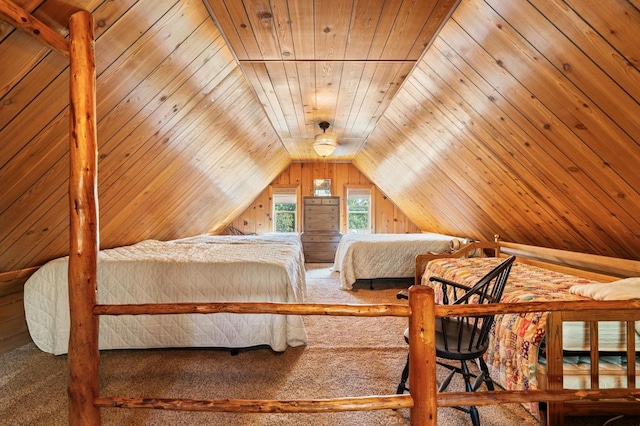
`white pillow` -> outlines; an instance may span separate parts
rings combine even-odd
[[[584,284],[574,285],[569,289],[571,293],[591,298],[595,300],[623,300],[640,299],[640,277],[632,277],[612,282],[606,283]]]

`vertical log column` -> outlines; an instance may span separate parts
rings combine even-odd
[[[409,322],[409,386],[414,405],[411,409],[411,426],[437,426],[437,401],[436,368],[435,329],[435,302],[433,289],[427,286],[415,285],[410,288],[409,295],[409,305],[411,309],[411,314]]]
[[[70,182],[69,187],[70,217],[69,295],[70,317],[70,335],[68,356],[69,370],[69,425],[100,425],[100,411],[93,403],[99,395],[98,317],[93,315],[92,310],[96,303],[97,281],[97,260],[99,244],[97,189],[96,85],[94,41],[94,23],[92,15],[84,10],[72,15],[69,20],[70,38]]]

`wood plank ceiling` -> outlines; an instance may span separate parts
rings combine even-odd
[[[69,14],[86,8],[95,16],[99,161],[100,222],[102,247],[125,245],[149,238],[168,239],[221,230],[246,209],[294,161],[317,159],[309,147],[321,119],[330,121],[343,146],[328,161],[350,161],[422,230],[489,240],[496,232],[509,241],[640,260],[640,3],[636,0],[462,0],[448,20],[447,12],[456,2],[423,0],[348,1],[346,10],[338,0],[295,1],[131,0],[18,0],[14,1],[65,37]],[[0,273],[31,266],[68,253],[68,60],[0,20]],[[212,11],[224,33],[224,38],[211,17]]]
[[[460,0],[271,0],[206,0],[209,10],[235,55],[245,76],[252,86],[271,123],[294,161],[314,160],[319,158],[312,148],[313,137],[321,131],[318,124],[324,120],[331,124],[330,130],[337,138],[339,144],[331,160],[352,160],[358,152],[406,78]]]

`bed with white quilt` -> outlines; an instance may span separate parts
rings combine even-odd
[[[204,236],[167,242],[148,240],[129,246],[99,251],[98,257],[97,300],[99,304],[207,302],[258,302],[303,303],[307,286],[298,235],[266,237]],[[102,316],[100,320],[99,349],[161,348],[166,347],[206,347],[239,348],[268,345],[275,351],[284,351],[287,346],[306,345],[307,337],[302,317],[293,315],[247,314],[216,313],[208,314]],[[24,298],[26,319],[32,339],[41,350],[58,355],[67,353],[69,336],[68,272],[68,257],[49,261],[25,282]]]
[[[345,290],[351,290],[358,279],[401,278],[413,278],[415,273],[415,255],[429,252],[440,253],[459,248],[462,240],[450,236],[434,233],[413,233],[409,234],[351,234],[343,235],[336,252],[333,268],[334,272],[340,272],[341,288]]]

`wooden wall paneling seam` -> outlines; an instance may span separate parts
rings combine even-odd
[[[18,235],[26,236],[28,240],[30,236],[34,238],[34,241],[24,241],[25,245],[23,248],[25,251],[19,250],[23,253],[37,244],[33,243],[40,238],[39,229],[34,229],[33,224],[31,229],[27,229],[30,218],[38,220],[50,212],[55,201],[61,199],[66,190],[56,194],[56,188],[52,188],[49,193],[43,193],[29,189],[20,190],[12,201],[10,208],[5,209],[0,217],[4,226],[0,230],[0,239],[6,241],[18,241]],[[68,167],[64,167],[60,164],[56,163],[52,166],[47,164],[42,167],[47,171],[42,177],[34,176],[38,179],[30,188],[39,188],[47,181],[50,183],[57,181],[48,179],[48,175],[55,175],[62,172],[62,168],[66,170],[68,175]],[[7,264],[0,266],[1,269],[14,269],[32,265]],[[0,255],[3,257],[6,252],[14,247],[6,246]],[[58,145],[52,144],[51,148],[55,148],[58,150],[65,150]],[[68,116],[65,112],[64,117],[68,124]],[[15,214],[16,210],[23,212],[25,214]],[[60,158],[65,154],[59,153]],[[54,201],[53,203],[46,201]],[[46,133],[43,138],[47,136]]]
[[[439,153],[442,159],[442,173],[447,173],[455,183],[453,187],[457,187],[458,191],[450,191],[465,197],[469,194],[474,194],[474,199],[471,199],[470,211],[479,210],[487,203],[494,207],[492,215],[500,226],[518,229],[530,226],[527,224],[513,223],[515,212],[510,212],[513,206],[506,206],[499,201],[497,185],[500,179],[494,178],[488,181],[484,174],[491,175],[491,168],[487,165],[489,158],[484,158],[480,161],[475,153],[469,151],[465,144],[472,143],[472,139],[462,133],[454,135],[450,133],[451,124],[445,114],[439,110],[438,103],[430,99],[416,97],[420,92],[420,87],[413,90],[408,89],[396,97],[396,102],[410,102],[406,107],[417,108],[416,113],[413,117],[413,128],[416,132],[416,137],[433,144],[434,150]],[[518,233],[512,232],[513,236],[520,237],[526,235],[519,231]],[[466,167],[465,164],[473,164],[475,167]],[[428,121],[422,117],[431,116]],[[409,80],[406,87],[413,83]],[[447,188],[452,188],[450,183]]]
[[[402,2],[390,31],[380,59],[387,60],[401,59],[414,61],[419,58],[424,50],[424,46],[417,52],[414,48],[420,37],[427,21],[438,1],[439,0],[429,0],[428,4],[421,2]]]
[[[372,53],[372,47],[377,27],[379,22],[382,18],[381,13],[385,2],[376,1],[372,2],[364,0],[354,1],[349,29],[348,42],[344,54],[344,60],[361,60],[365,58],[371,60],[375,60],[380,58],[382,52],[376,52],[373,58],[369,57]],[[368,54],[363,55],[364,51]]]
[[[510,90],[501,92],[500,85],[493,81],[487,80],[486,84],[490,85],[495,92],[508,103],[504,105],[510,105],[515,112],[510,112],[508,116],[512,117],[516,114],[525,120],[519,120],[520,127],[528,127],[527,134],[536,134],[535,141],[542,142],[547,140],[552,141],[552,135],[539,127],[536,123],[543,123],[551,121],[547,111],[544,111],[539,103],[533,99],[529,93],[521,93],[517,84],[513,84],[509,85]],[[477,73],[485,77],[493,75],[484,71],[484,67],[478,61],[470,62],[466,62],[457,55],[448,50],[449,60],[455,59],[458,64],[458,69],[462,66],[470,69],[473,73]],[[545,150],[555,152],[551,157],[555,159],[564,158],[568,161],[573,161],[569,159],[569,154],[561,150],[556,146],[552,144],[546,144]],[[565,128],[559,127],[555,127],[554,132],[561,132],[564,140],[572,136],[567,133],[562,133]],[[572,179],[576,179],[575,174],[568,173],[573,167],[577,168],[579,163],[573,163],[575,166],[565,166],[567,175],[570,175]],[[526,109],[518,108],[515,106],[525,104],[529,99],[532,104]],[[609,198],[608,194],[604,193],[596,198],[600,200]],[[487,60],[488,67],[493,67],[493,61]],[[590,188],[591,192],[601,190],[600,188]],[[461,40],[458,44],[467,44],[470,42]],[[452,40],[450,39],[444,42],[450,44]],[[451,48],[456,49],[456,44],[454,43]]]
[[[373,130],[378,121],[383,115],[407,77],[409,76],[416,64],[414,61],[410,63],[400,63],[393,73],[392,71],[393,76],[388,85],[381,99],[377,101],[378,105],[372,113],[373,119],[369,121],[366,133],[368,136]]]
[[[24,305],[24,298],[22,290],[21,292],[0,296],[0,311],[2,312],[2,316],[0,319],[0,336],[7,337],[11,337],[17,334],[28,332],[28,328],[26,323]]]
[[[314,62],[306,61],[296,61],[296,67],[299,78],[298,84],[299,83],[301,94],[303,97],[315,92],[315,81],[316,79]],[[314,119],[315,114],[313,98],[303,98],[304,102],[304,107],[305,121],[307,122],[305,135],[312,137],[319,131],[318,122]]]
[[[252,56],[251,59],[258,60],[262,59],[269,60],[275,60],[282,59],[282,54],[279,44],[279,40],[276,34],[274,22],[276,18],[271,7],[271,1],[267,2],[257,1],[249,1],[244,3],[252,32],[251,36],[256,39],[256,44],[260,50],[260,56]]]
[[[403,144],[401,148],[408,150],[410,146],[415,145],[415,153],[411,152],[407,155],[413,159],[415,166],[412,174],[407,176],[418,176],[418,179],[412,178],[411,188],[415,188],[428,199],[433,202],[425,209],[419,209],[427,212],[436,209],[441,212],[437,215],[441,224],[445,217],[448,221],[448,226],[452,226],[458,229],[469,226],[466,233],[478,232],[474,228],[474,224],[469,222],[470,215],[468,212],[476,210],[478,205],[467,197],[454,199],[450,198],[455,191],[447,191],[447,194],[440,195],[441,188],[455,188],[459,185],[446,166],[446,160],[440,161],[441,152],[433,148],[428,151],[412,142],[410,145]],[[392,130],[387,130],[387,134],[402,133],[405,126],[410,125],[407,121],[408,117],[403,118],[399,116],[397,122],[393,121],[394,114],[386,114],[384,122],[380,122],[381,130],[390,125],[394,126]],[[502,225],[495,221],[494,217],[485,215],[482,210],[476,219],[480,218],[487,223],[479,229],[490,229],[494,230],[502,229]],[[408,188],[381,187],[387,193],[399,194],[407,192]],[[384,164],[384,158],[395,158],[386,152],[373,164]],[[405,168],[398,168],[402,173],[406,173]],[[393,112],[397,111],[394,103]],[[415,208],[408,211],[416,212]],[[430,175],[425,176],[427,170]],[[373,144],[369,148],[375,148]]]
[[[8,348],[16,348],[32,341],[23,311],[21,314],[6,316],[6,319],[0,322],[0,348],[0,353],[4,353],[11,349]],[[6,315],[3,311],[3,317]]]
[[[114,137],[111,143],[115,147],[103,161],[105,170],[111,170],[101,183],[101,188],[107,190],[118,182],[130,169],[129,162],[136,164],[138,157],[162,142],[164,140],[180,138],[183,130],[189,126],[192,121],[196,123],[205,118],[206,111],[213,112],[212,104],[220,102],[222,107],[229,104],[229,100],[242,77],[235,65],[220,69],[211,69],[205,66],[201,70],[205,75],[210,72],[211,79],[200,91],[195,91],[187,84],[179,87],[162,102],[149,118],[163,121],[151,136],[145,126],[138,126],[134,129],[129,129],[125,126]],[[137,145],[124,145],[120,142],[125,139],[129,139],[147,150],[131,149]],[[185,99],[181,108],[172,113],[173,106],[179,99]],[[159,98],[166,95],[158,93]],[[207,61],[208,64],[216,61]],[[170,84],[165,89],[170,88]]]
[[[354,109],[358,109],[360,105],[355,104],[356,95],[360,84],[361,84],[363,75],[366,65],[365,61],[345,62],[342,72],[336,103],[334,121],[339,124],[333,133],[335,134],[338,139],[339,143],[344,144],[343,139],[354,135],[353,125],[347,129],[347,125],[351,116],[355,117]]]
[[[191,132],[172,139],[177,147],[162,150],[162,155],[154,155],[152,161],[148,162],[141,171],[145,175],[135,175],[135,184],[128,187],[130,195],[126,197],[127,202],[126,209],[118,209],[110,222],[117,228],[124,231],[121,224],[126,222],[123,217],[130,215],[132,211],[153,211],[154,201],[166,206],[168,194],[172,193],[171,186],[176,185],[180,186],[183,180],[173,176],[176,166],[172,165],[178,153],[187,159],[191,159],[200,150],[206,151],[213,149],[213,146],[201,146],[199,150],[195,148],[191,140],[196,141],[207,133],[207,140],[218,141],[223,141],[224,153],[217,147],[215,154],[218,158],[222,158],[231,149],[233,144],[223,138],[217,138],[215,133],[208,133],[209,128],[196,128]],[[240,115],[241,109],[253,107],[249,103],[243,102],[241,98],[234,98],[231,105],[233,109],[227,111],[225,123],[232,123],[236,129],[244,122],[251,122],[252,116],[248,114]],[[188,189],[181,189],[182,195],[188,197],[189,193],[196,191],[198,185],[190,185]],[[215,132],[225,132],[225,128],[221,126],[222,122],[216,124],[220,127]],[[104,225],[105,234],[109,235],[110,225]],[[209,184],[207,179],[198,179],[200,183]],[[216,182],[218,187],[225,188],[222,183]],[[252,98],[248,92],[245,97]],[[236,117],[243,117],[238,121]],[[196,168],[191,168],[197,173]],[[235,173],[234,179],[238,177]]]
[[[283,63],[283,65],[288,88],[291,101],[292,111],[294,116],[291,120],[291,127],[296,129],[297,138],[304,139],[314,135],[313,130],[307,127],[306,122],[307,115],[303,105],[307,105],[304,98],[305,92],[301,88],[300,80],[306,77],[304,74],[300,74],[298,67],[299,63],[287,61]],[[290,147],[286,144],[284,144],[285,148],[290,152]],[[310,129],[312,133],[308,133]]]
[[[59,125],[58,128],[58,133],[61,140],[64,136],[65,131],[63,131],[62,126],[63,126],[63,122],[66,122],[66,112],[65,115],[60,117],[62,118],[58,120]],[[52,144],[47,146],[58,147],[62,145]],[[43,156],[46,158],[50,158],[51,156],[49,155],[47,156]],[[58,161],[62,161],[63,157],[59,156],[60,160]],[[37,204],[41,204],[39,199]],[[46,136],[49,138],[52,136]],[[35,157],[38,158],[40,157]],[[58,170],[60,169],[55,169]]]
[[[403,2],[402,0],[388,0],[383,2],[382,9],[378,16],[375,28],[370,37],[370,46],[367,53],[366,59],[370,61],[380,61],[385,53],[385,48],[391,47],[391,43],[389,43],[389,36],[391,32],[399,10]],[[362,4],[366,2],[361,0]]]
[[[114,142],[117,150],[112,152],[111,159],[117,167],[117,173],[111,173],[105,177],[103,185],[107,189],[122,179],[128,180],[132,178],[130,174],[132,170],[131,164],[138,164],[141,158],[152,157],[152,163],[145,163],[146,168],[163,159],[153,151],[170,153],[169,146],[177,145],[183,146],[190,141],[187,136],[193,127],[209,126],[215,118],[220,116],[233,104],[237,89],[241,83],[241,75],[236,68],[223,70],[214,77],[202,91],[193,91],[187,86],[186,101],[179,110],[171,116],[152,134],[144,127],[138,127],[133,133],[121,135],[121,139]],[[160,105],[160,113],[170,112],[174,103],[170,97]],[[139,147],[123,145],[121,141],[129,138],[138,143]],[[168,148],[165,143],[170,142]],[[105,162],[110,158],[106,157]]]
[[[338,0],[327,0],[323,1],[314,1],[314,22],[315,55],[314,59],[321,60],[344,60],[349,33],[349,27],[351,19],[353,4],[351,3]]]
[[[349,118],[345,125],[345,132],[349,132],[347,134],[353,135],[357,133],[357,120],[359,117],[359,109],[366,101],[370,86],[370,84],[377,69],[379,62],[368,61],[365,65],[360,82],[359,83],[353,101],[353,107],[349,114]]]
[[[7,63],[3,63],[3,67],[0,70],[0,80],[3,84],[0,87],[0,98],[4,97],[7,93],[16,88],[19,84],[39,62],[50,56],[57,56],[57,62],[64,63],[68,62],[65,57],[54,53],[50,55],[50,50],[36,42],[23,32],[19,31],[13,31],[0,45],[0,56],[13,58]],[[32,45],[36,45],[39,51],[31,53]],[[0,22],[3,22],[0,18]]]
[[[442,28],[448,21],[450,17],[454,12],[461,0],[438,0],[431,14],[413,48],[413,53],[411,53],[409,57],[418,59],[422,58],[426,53]]]
[[[525,117],[544,134],[549,141],[560,139],[564,141],[563,145],[554,144],[548,148],[557,150],[564,156],[571,159],[578,167],[567,166],[567,170],[573,173],[580,171],[589,177],[588,182],[594,182],[589,175],[589,167],[595,167],[599,172],[597,189],[592,186],[591,191],[602,192],[602,199],[609,199],[613,201],[610,195],[619,193],[620,185],[627,186],[624,182],[620,182],[617,176],[609,176],[610,171],[596,163],[589,165],[595,160],[584,155],[582,151],[582,146],[575,141],[576,137],[565,125],[559,122],[558,118],[527,89],[519,84],[515,77],[508,73],[503,68],[498,66],[499,73],[495,73],[496,67],[495,59],[477,50],[473,57],[467,56],[467,61],[471,67],[484,76],[485,80]],[[471,45],[464,30],[454,32],[448,31],[441,32],[441,36],[447,44],[460,52],[464,52],[463,46]],[[614,202],[618,204],[629,200],[619,199]],[[633,210],[620,205],[620,210]],[[456,40],[454,36],[460,36],[464,34],[464,38]],[[580,182],[587,183],[583,177]]]
[[[4,128],[9,120],[11,120],[39,94],[50,83],[51,77],[60,74],[68,65],[68,60],[58,55],[46,55],[36,66],[19,74],[20,86],[11,86],[9,91],[5,94],[0,87],[0,98],[12,101],[8,106],[4,103],[0,104],[0,129]],[[118,12],[124,12],[115,8],[120,7],[126,11],[128,4],[137,0],[127,0],[127,2],[107,2],[93,12],[98,22],[102,21],[105,26],[98,26],[96,30],[96,40],[113,25],[118,23]],[[15,75],[19,72],[14,69],[18,61],[12,61],[0,68],[0,80],[5,82],[10,79],[9,75]],[[13,46],[24,50],[24,46],[13,41],[0,44],[0,52],[4,47]],[[5,77],[3,73],[10,70],[14,70]],[[100,59],[95,66],[99,69]],[[134,27],[130,29],[135,33]],[[9,114],[4,113],[11,110]]]
[[[601,37],[606,37],[606,41],[634,66],[636,70],[640,68],[640,57],[637,40],[640,39],[640,6],[637,0],[618,0],[608,2],[605,8],[601,7],[597,2],[589,1],[564,0],[566,4]]]
[[[531,4],[550,21],[554,23],[578,49],[588,55],[591,60],[632,98],[637,102],[640,101],[640,74],[633,64],[633,58],[628,58],[606,39],[598,33],[598,30],[582,19],[575,10],[563,3],[559,3],[537,0],[532,0]],[[625,25],[615,29],[613,35],[608,28],[609,35],[615,38],[619,37],[618,29],[626,30]],[[640,67],[640,61],[636,64]],[[619,24],[615,21],[614,25]]]
[[[262,62],[240,62],[240,67],[257,98],[259,100],[277,133],[285,137],[290,137],[290,130],[287,125],[284,113],[275,93],[275,89],[268,75],[266,63]]]
[[[606,130],[601,123],[613,124],[610,119],[597,105],[592,104],[567,83],[565,77],[546,61],[541,61],[538,53],[528,44],[515,35],[507,33],[507,23],[502,21],[503,26],[502,31],[492,32],[489,39],[483,40],[483,46],[495,57],[502,57],[500,66],[519,78],[520,83],[535,95],[557,118],[566,127],[571,130],[574,140],[579,140],[577,151],[585,154],[582,170],[589,176],[592,167],[598,170],[598,179],[612,175],[611,179],[619,182],[620,173],[630,181],[640,181],[640,170],[636,167],[630,168],[627,164],[618,162],[614,157],[605,158],[602,154],[589,153],[597,143],[597,139],[623,140],[627,142],[625,149],[632,145],[628,135],[623,133],[616,125],[610,125]],[[468,16],[462,16],[468,24],[465,29],[472,37],[480,37],[479,31],[485,31],[479,26],[502,19],[485,9],[466,10],[463,6],[457,10],[468,12]],[[524,79],[524,67],[536,69],[536,79]],[[517,49],[518,59],[512,57],[514,48]],[[636,191],[627,187],[624,191],[631,194]],[[612,193],[620,192],[618,183]],[[606,164],[615,165],[616,170]],[[621,201],[619,196],[615,201]]]
[[[276,37],[279,48],[279,54],[278,58],[288,60],[293,60],[295,55],[294,50],[292,27],[292,22],[289,9],[288,0],[271,0],[270,3],[273,20],[274,37]]]
[[[356,134],[368,135],[373,129],[378,119],[389,104],[393,95],[395,95],[399,86],[395,81],[402,80],[402,76],[405,70],[404,64],[393,64],[382,62],[377,64],[375,73],[373,75],[367,92],[366,101],[359,105],[357,113],[357,117],[354,121],[354,125],[350,130]],[[413,67],[414,63],[410,63],[409,68]],[[359,124],[363,123],[364,127]]]
[[[560,73],[569,82],[573,84],[572,89],[588,99],[631,138],[640,142],[640,122],[636,119],[640,114],[640,104],[625,91],[602,70],[600,66],[582,51],[578,49],[557,24],[553,25],[545,19],[537,19],[539,15],[536,10],[527,3],[520,6],[525,10],[526,19],[520,11],[508,15],[509,24],[516,31]],[[602,146],[603,139],[595,139],[589,144],[592,150],[602,156],[611,152],[613,148],[622,154],[608,160],[612,164],[624,162],[630,160],[634,163],[626,167],[636,169],[637,163],[626,154],[632,154],[633,150],[625,154],[626,144],[617,142],[622,140],[615,138],[606,141],[606,146]],[[490,0],[489,3],[497,13],[509,13],[508,7],[494,0]],[[545,33],[545,37],[539,37],[540,32]],[[562,50],[558,49],[558,45],[562,45]]]
[[[298,125],[298,120],[297,113],[292,96],[295,91],[290,88],[289,75],[284,62],[266,62],[265,67],[275,95],[285,120],[286,126],[288,130],[285,134],[295,138],[301,138],[300,129]],[[295,81],[297,77],[293,76],[292,80]],[[262,78],[266,78],[263,74]]]
[[[319,119],[329,121],[335,127],[337,127],[335,120],[335,110],[337,102],[337,90],[340,86],[340,80],[342,75],[342,71],[344,67],[344,63],[340,62],[335,62],[323,61],[315,63],[315,84],[316,88],[315,93],[314,106],[316,110],[316,114]]]
[[[447,185],[456,185],[447,170],[442,168],[445,162],[438,161],[437,157],[426,160],[427,156],[416,147],[416,152],[408,155],[414,158],[413,163],[415,167],[411,176],[419,176],[412,179],[411,186],[421,192],[428,191],[428,188],[443,187],[442,180],[447,180]],[[399,156],[394,152],[380,150],[386,146],[377,141],[369,143],[367,148],[361,153],[358,160],[364,155],[372,156],[371,164],[367,167],[359,165],[361,161],[356,161],[356,167],[362,170],[377,170],[368,178],[372,181],[386,182],[377,173],[385,173],[381,165],[396,163],[406,156]],[[441,198],[435,193],[424,192],[427,198],[432,202],[428,208],[422,210],[419,217],[433,211],[439,212],[438,216],[447,218],[454,223],[464,224],[466,219],[464,212],[465,208],[463,203],[445,197]],[[401,131],[397,124],[390,119],[390,113],[379,124],[379,129],[388,134]],[[399,193],[398,188],[388,185],[384,185],[379,188],[386,193]],[[404,143],[401,148],[407,152],[414,143]],[[415,222],[424,230],[434,230],[420,225],[418,218],[409,218]],[[407,173],[406,168],[396,168],[398,173]],[[394,176],[391,180],[387,179],[386,181],[401,182]],[[429,179],[424,176],[425,170],[429,170]],[[410,189],[402,187],[402,192],[406,192]],[[371,155],[380,152],[378,156]],[[415,209],[410,210],[417,213]],[[437,181],[433,179],[437,176]]]
[[[413,224],[415,221],[416,232],[423,230],[432,230],[437,229],[435,224],[431,219],[431,213],[430,209],[422,205],[419,210],[420,214],[412,218],[407,215],[407,219]],[[370,149],[367,149],[365,154],[358,156],[358,161],[353,162],[355,167],[368,167],[368,164],[375,162],[370,155]],[[383,193],[377,187],[376,192]],[[419,209],[415,209],[415,206],[411,206],[414,211]],[[402,200],[396,201],[393,202],[401,202]],[[374,229],[376,233],[379,230]],[[373,181],[374,176],[372,176]]]
[[[486,106],[487,97],[499,111],[481,116],[501,135],[495,138],[519,160],[515,162],[504,161],[512,167],[519,168],[523,167],[533,173],[526,179],[520,179],[520,181],[542,196],[552,209],[552,218],[562,222],[557,224],[561,227],[571,227],[582,238],[589,234],[586,229],[580,229],[582,224],[587,224],[591,227],[597,227],[597,223],[591,215],[587,213],[592,204],[579,206],[581,199],[575,199],[567,186],[559,183],[557,179],[551,179],[552,176],[565,176],[572,181],[576,178],[557,163],[556,156],[546,151],[537,151],[537,145],[528,143],[523,144],[518,141],[527,141],[530,137],[526,130],[520,127],[527,122],[516,124],[516,120],[520,120],[521,115],[506,102],[500,93],[487,86],[481,76],[476,76],[474,70],[467,66],[464,74],[459,74],[464,70],[449,67],[445,70],[448,75],[457,76],[450,81],[461,80],[470,80],[457,86],[463,86],[467,89],[461,96],[471,104],[477,105],[473,108],[477,111]],[[448,61],[452,60],[451,52],[437,42],[432,48],[439,53],[429,56],[429,67],[445,67],[443,59],[446,55]],[[567,220],[566,213],[581,219],[572,222]],[[539,133],[537,127],[529,126],[528,132]],[[568,250],[574,244],[573,240],[565,240]],[[566,195],[562,200],[553,194],[560,193]],[[484,83],[482,88],[478,87],[478,83]],[[537,186],[528,182],[539,182]],[[547,137],[539,134],[538,139]]]
[[[153,2],[134,0],[127,0],[122,2],[108,2],[102,7],[93,13],[97,23],[104,22],[105,27],[97,26],[96,35],[96,70],[98,78],[114,64],[152,28],[170,8],[175,6],[179,0],[157,0]]]
[[[440,76],[439,85],[446,84],[443,75],[450,76],[448,90],[441,91],[442,95],[439,100],[446,105],[453,105],[449,109],[449,116],[459,116],[460,112],[464,112],[465,117],[460,117],[462,126],[461,131],[466,129],[482,143],[476,144],[477,151],[484,151],[488,152],[488,158],[493,157],[500,167],[489,167],[490,170],[495,170],[511,172],[511,176],[502,176],[496,175],[498,181],[506,182],[507,192],[512,192],[511,196],[503,191],[505,202],[514,206],[523,204],[536,213],[535,217],[543,223],[533,222],[544,238],[544,245],[551,243],[555,238],[544,233],[544,229],[556,229],[555,234],[566,241],[584,238],[582,234],[568,233],[570,229],[563,224],[558,223],[559,210],[547,211],[547,203],[553,203],[553,195],[546,199],[542,198],[538,192],[531,192],[528,187],[520,183],[534,181],[538,178],[531,174],[531,169],[518,161],[509,161],[513,158],[510,148],[502,146],[500,134],[485,134],[484,128],[497,129],[491,124],[487,126],[478,125],[491,114],[482,114],[474,109],[467,111],[470,106],[468,102],[474,96],[468,92],[472,85],[466,84],[460,84],[462,77],[457,77],[453,69],[434,69],[438,64],[439,55],[430,55],[428,62],[430,66],[425,70],[421,69],[427,66],[422,64],[413,72],[417,80],[426,82],[425,78],[421,78],[421,73],[432,76],[432,80]],[[443,95],[450,93],[456,94],[459,98],[446,103],[443,99]],[[486,108],[486,97],[478,99],[478,108]],[[472,117],[479,117],[471,128],[467,122]],[[514,220],[519,220],[522,215],[514,214]],[[528,215],[524,222],[530,222],[532,216]],[[461,94],[460,87],[464,88],[467,92]],[[527,159],[523,157],[522,161],[526,163]],[[607,243],[616,243],[611,240]],[[495,146],[497,141],[500,146]],[[500,122],[494,125],[499,126]]]
[[[225,194],[221,194],[228,198],[230,194],[236,193],[241,200],[247,199],[243,194],[247,191],[240,191],[236,190],[235,186],[244,184],[246,182],[252,182],[251,176],[246,176],[247,172],[253,174],[255,170],[251,167],[247,167],[244,173],[228,175],[233,182],[226,182],[218,181],[221,187],[228,188]],[[239,153],[243,153],[252,149],[238,149],[238,146],[234,146],[234,152],[230,151],[225,155],[219,155],[217,160],[209,165],[210,170],[215,167],[221,170],[228,170],[232,164],[237,164],[238,160],[234,157]],[[172,193],[172,183],[182,179],[172,179],[169,177],[166,182],[160,185],[156,184],[152,191],[158,195],[150,198],[152,203],[163,203],[163,190]],[[210,185],[208,179],[193,179],[190,181],[199,181],[198,185],[194,185],[187,194],[180,194],[188,196],[183,198],[193,198],[188,195],[195,197],[199,194],[202,196],[207,193],[207,189]],[[263,151],[270,148],[265,146],[262,150],[257,149],[255,154],[269,159],[269,156],[264,155]],[[216,156],[221,152],[218,148],[210,152]],[[258,139],[249,137],[245,140],[256,140]],[[232,200],[235,202],[228,204],[235,205],[238,200]],[[271,173],[274,175],[280,170],[277,170]],[[250,114],[246,120],[251,121]],[[275,164],[279,165],[282,163],[274,161]],[[204,155],[204,153],[199,153],[198,156]],[[193,154],[188,157],[193,159]],[[201,171],[207,173],[207,169]],[[247,162],[240,161],[245,165]],[[234,123],[235,124],[242,125],[242,123]],[[229,132],[234,133],[231,129]],[[174,210],[182,210],[179,208]]]
[[[123,128],[131,128],[137,120],[136,128],[148,118],[149,114],[145,115],[145,111],[160,109],[159,104],[173,95],[178,88],[185,89],[190,86],[192,93],[203,87],[208,76],[204,74],[204,70],[214,70],[217,62],[214,58],[224,62],[224,53],[217,55],[221,50],[221,44],[216,42],[218,38],[217,34],[211,31],[206,22],[200,25],[181,43],[154,69],[138,84],[119,102],[100,118],[101,134],[101,151],[108,147],[110,139],[116,134],[124,132]],[[176,110],[180,104],[178,101],[171,109]]]
[[[57,236],[62,237],[63,234],[67,232],[67,222],[64,218],[65,216],[61,214],[53,215],[62,219],[57,223],[55,227],[51,227],[51,234],[54,235],[54,230],[58,230]],[[52,251],[55,253],[61,253],[58,255],[65,254],[66,242],[62,239],[57,239],[60,241],[60,245],[57,251]],[[59,202],[55,205],[62,209],[60,202],[64,197],[65,192],[64,187],[64,183],[61,183],[61,187],[59,188],[60,196]],[[108,203],[102,202],[101,211],[101,216],[106,217],[108,216]],[[110,245],[109,241],[114,238],[103,232],[104,242]],[[109,197],[107,192],[103,198],[106,202],[109,198]],[[124,168],[124,172],[131,172],[131,168]],[[161,136],[154,135],[159,141]],[[130,160],[130,155],[128,158],[123,152],[123,158],[126,157]],[[121,148],[124,149],[129,149],[126,145]],[[36,244],[32,244],[32,246],[36,246]],[[43,259],[47,261],[51,259]],[[109,223],[105,221],[102,223]]]
[[[233,48],[234,53],[238,60],[261,59],[260,49],[256,42],[249,17],[247,16],[246,11],[241,2],[233,1],[207,0],[210,12],[213,14],[214,20],[220,31]]]
[[[32,139],[14,156],[12,161],[3,166],[0,172],[0,177],[5,184],[3,190],[3,199],[7,200],[7,205],[3,206],[0,216],[4,225],[0,231],[0,239],[4,239],[14,228],[18,224],[23,222],[24,216],[20,215],[16,217],[12,216],[11,208],[18,206],[26,212],[38,206],[42,201],[43,194],[32,189],[41,185],[47,180],[49,175],[56,171],[56,160],[64,156],[66,151],[62,145],[50,142],[55,141],[62,131],[59,127],[55,128],[48,127]],[[55,124],[61,126],[60,120],[68,117],[65,109],[55,119]],[[20,169],[19,164],[25,165]],[[21,177],[17,180],[15,176]]]
[[[292,54],[288,59],[303,60],[310,60],[315,59],[315,47],[313,37],[309,37],[307,31],[315,27],[315,17],[313,11],[313,2],[303,1],[288,2],[288,15],[290,23],[289,27],[291,31]]]
[[[98,107],[98,113],[101,118],[125,97],[138,83],[140,77],[123,79],[122,72],[135,76],[149,75],[179,44],[184,42],[194,30],[193,25],[198,25],[206,13],[201,0],[185,0],[179,2],[159,18],[150,29],[139,38],[100,75],[98,89],[100,96]],[[104,87],[109,87],[108,91],[100,90]]]

